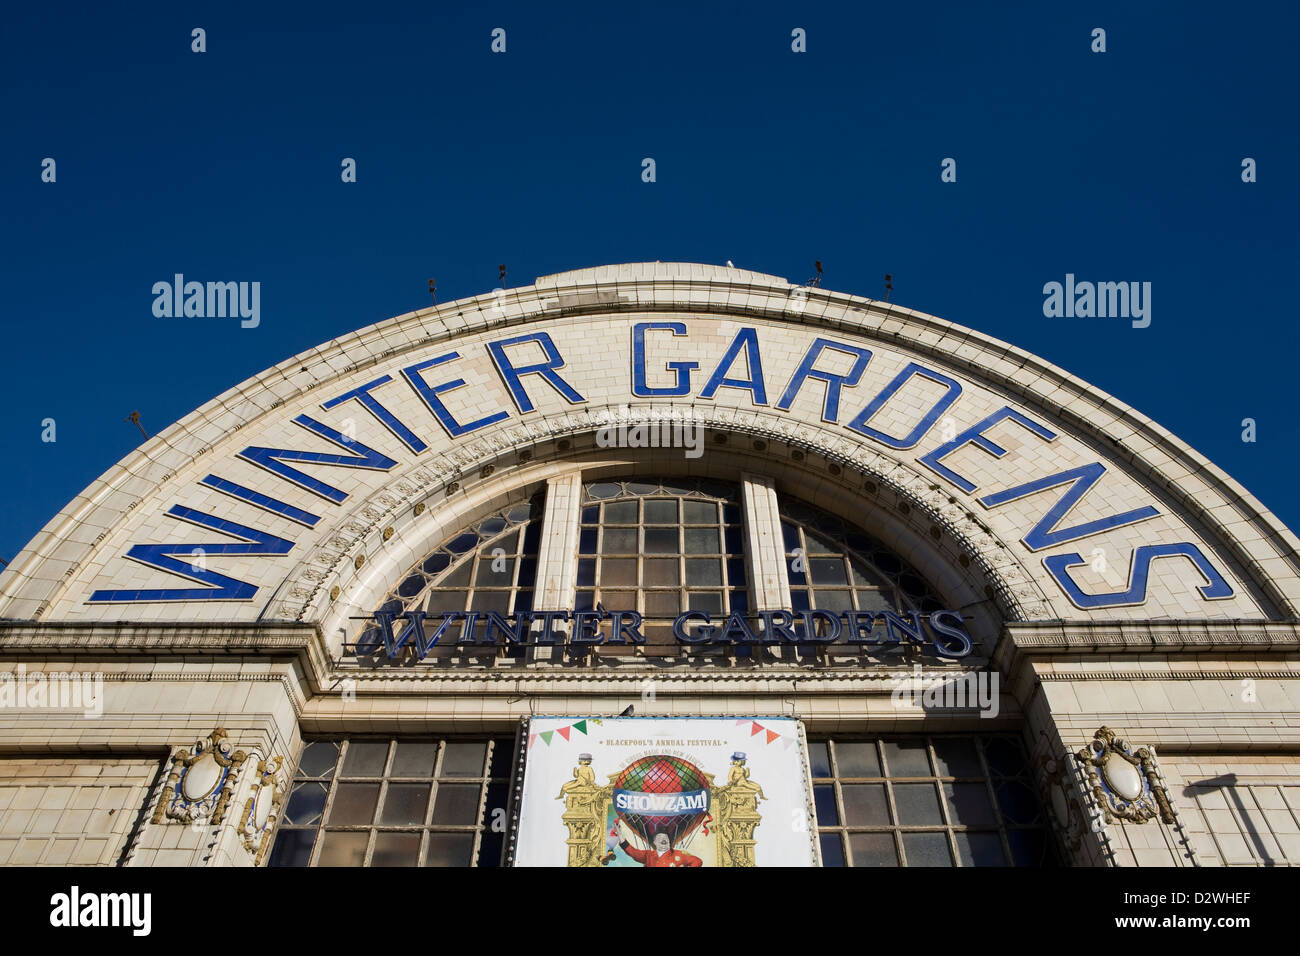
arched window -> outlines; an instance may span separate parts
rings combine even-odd
[[[793,610],[797,612],[813,609],[826,610],[837,616],[847,611],[883,611],[932,613],[945,607],[923,577],[896,553],[859,528],[811,505],[783,495],[778,501]],[[873,654],[874,648],[844,643],[796,647],[796,657],[803,659],[825,658],[845,662]],[[791,648],[784,648],[783,655],[790,658]]]
[[[517,501],[457,532],[410,570],[377,609],[398,614],[412,610],[423,610],[435,617],[445,612],[492,611],[505,615],[531,610],[542,521],[542,495]],[[491,647],[455,646],[462,624],[456,623],[426,657],[431,660],[465,657],[481,663],[498,656],[524,657],[524,649],[516,646]],[[383,655],[380,629],[373,624],[365,627],[357,642],[357,654],[371,654],[377,664]],[[483,640],[484,623],[476,625],[475,640]]]
[[[944,604],[920,574],[891,550],[863,531],[837,517],[796,500],[782,496],[779,507],[794,611],[821,608],[836,613],[851,610],[890,610],[904,612],[915,610],[926,614],[942,609]]]
[[[685,611],[706,611],[715,617],[749,609],[738,486],[706,479],[635,479],[584,483],[578,561],[577,609],[586,610],[600,604],[607,610],[636,610],[642,614],[646,643],[638,651],[649,656],[678,656],[682,651],[672,633],[673,618]],[[601,645],[601,656],[636,654],[633,646]]]
[[[756,634],[762,630],[751,612],[751,593],[747,579],[740,486],[710,479],[637,477],[584,482],[580,507],[574,610],[637,611],[645,644],[604,643],[593,647],[598,659],[635,655],[684,661],[731,656],[742,659],[856,659],[880,649],[846,643],[764,646],[707,644],[682,646],[673,633],[674,620],[685,611],[707,612],[715,622],[737,612],[748,616]],[[446,613],[476,611],[509,615],[532,611],[544,501],[541,494],[515,502],[455,533],[405,574],[377,609],[395,615],[419,609],[431,616],[425,634],[431,637]],[[778,502],[793,612],[817,609],[838,615],[848,611],[934,612],[945,606],[921,574],[888,548],[855,525],[782,493]],[[527,648],[495,638],[495,643],[458,643],[464,623],[455,620],[426,655],[427,660],[487,664],[497,657],[527,659]],[[381,630],[373,623],[364,625],[355,650],[369,664],[385,664]],[[571,661],[591,654],[591,645],[570,644],[564,655]],[[474,641],[486,641],[486,622],[477,622]]]

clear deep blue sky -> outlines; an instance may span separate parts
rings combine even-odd
[[[1234,476],[1293,528],[1300,528],[1293,473],[1300,431],[1294,406],[1298,241],[1296,4],[1087,3],[653,4],[216,4],[118,5],[6,4],[0,35],[0,285],[4,331],[0,556],[11,558],[65,503],[141,441],[124,417],[135,408],[152,434],[248,376],[347,331],[429,304],[427,278],[437,277],[440,302],[493,289],[503,261],[509,286],[569,268],[648,259],[724,262],[804,281],[822,259],[826,287],[881,298],[884,272],[894,274],[894,301],[1003,338],[1054,362],[1153,417]],[[179,272],[196,279],[261,281],[261,327],[246,330],[235,320],[154,318],[150,286]],[[1042,285],[1070,272],[1082,279],[1152,282],[1152,325],[1139,331],[1122,319],[1044,319]],[[357,158],[358,183],[340,183],[341,158]],[[940,183],[942,158],[958,160],[958,183]],[[207,53],[190,53],[190,30],[207,29]],[[507,53],[490,53],[490,31],[507,29]],[[791,53],[792,28],[807,30],[808,53]],[[641,158],[656,158],[658,182],[641,182]],[[1090,31],[1107,29],[1107,53],[1090,52]],[[1256,158],[1259,182],[1241,182],[1241,160]],[[56,158],[57,183],[40,182],[42,158]],[[1258,420],[1258,442],[1241,442],[1244,417]],[[41,442],[42,419],[57,420],[57,442]]]

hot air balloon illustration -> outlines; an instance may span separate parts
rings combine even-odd
[[[709,781],[697,766],[678,757],[667,755],[653,755],[637,759],[618,774],[613,783],[613,805],[618,818],[640,839],[645,847],[652,847],[655,833],[666,833],[673,847],[680,848],[687,844],[701,825],[709,818],[710,806]]]

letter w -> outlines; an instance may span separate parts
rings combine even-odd
[[[978,499],[982,506],[993,508],[1068,482],[1074,483],[1060,499],[1021,540],[1033,552],[1150,518],[1159,514],[1157,509],[1150,505],[1120,514],[1113,515],[1069,528],[1057,530],[1057,526],[1065,516],[1106,472],[1102,463],[1096,462],[994,493]]]
[[[214,600],[245,600],[254,596],[259,587],[192,564],[196,552],[206,557],[219,555],[278,556],[287,554],[293,548],[293,542],[242,525],[182,506],[173,506],[166,514],[225,534],[244,539],[244,543],[137,545],[130,548],[125,556],[148,566],[179,575],[210,586],[197,588],[119,590],[95,590],[90,597],[91,602],[195,601]],[[177,559],[178,554],[191,560]]]
[[[321,464],[386,471],[395,466],[396,461],[357,441],[353,440],[305,415],[298,415],[293,422],[345,449],[358,454],[344,455],[335,453],[302,451],[251,446],[239,453],[238,457],[271,471],[288,480],[337,504],[342,503],[348,494],[289,465],[285,462]]]

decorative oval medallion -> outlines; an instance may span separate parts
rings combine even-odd
[[[267,787],[258,787],[253,814],[254,825],[258,831],[262,830],[266,825],[269,818],[272,803],[272,799]]]
[[[1069,813],[1067,797],[1061,785],[1051,786],[1050,794],[1051,806],[1058,825],[1062,828],[1067,827],[1069,822]]]
[[[210,794],[215,788],[220,779],[222,770],[210,753],[205,753],[190,765],[184,777],[182,788],[182,794],[187,801],[196,801]]]
[[[1110,788],[1120,797],[1130,801],[1138,799],[1142,794],[1143,790],[1141,776],[1137,768],[1117,753],[1112,752],[1106,758],[1102,767],[1103,773]]]

